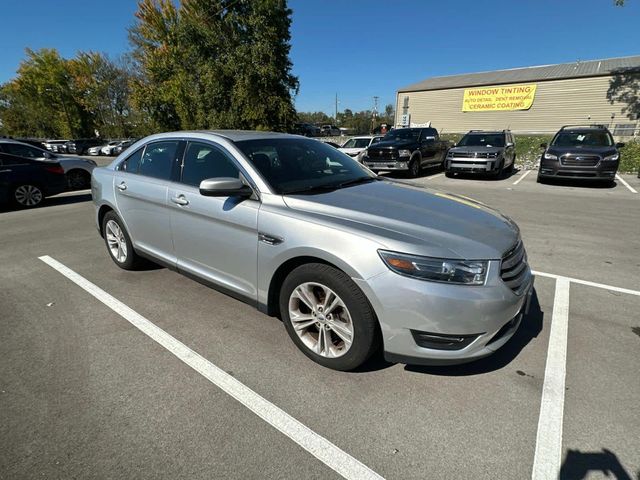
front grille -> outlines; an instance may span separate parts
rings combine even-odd
[[[527,277],[528,273],[526,252],[523,244],[520,239],[518,243],[503,256],[501,266],[501,277],[505,284],[514,291],[518,295],[522,293],[522,288]]]
[[[381,161],[394,160],[398,158],[396,150],[387,150],[379,149],[373,150],[369,149],[367,154],[368,158],[372,161]]]
[[[453,151],[455,152],[451,152],[453,158],[498,158],[498,152],[459,152]]]
[[[596,155],[577,155],[567,154],[560,157],[561,164],[564,166],[589,167],[593,167],[597,166],[600,160],[600,157]]]

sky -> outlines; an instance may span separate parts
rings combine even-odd
[[[299,77],[300,89],[295,100],[298,111],[322,111],[333,115],[337,93],[340,111],[348,108],[354,111],[373,108],[374,96],[379,96],[379,107],[395,102],[395,92],[399,88],[430,77],[517,67],[636,55],[640,55],[640,0],[627,0],[625,7],[615,7],[612,0],[394,0],[288,0],[293,11],[291,60],[294,74]],[[133,23],[137,2],[133,0],[2,0],[0,7],[2,26],[0,32],[0,84],[14,76],[26,48],[57,48],[64,57],[72,57],[79,50],[101,51],[116,56],[129,50],[127,28]]]

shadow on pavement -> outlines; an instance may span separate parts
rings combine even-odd
[[[540,307],[537,293],[534,289],[529,311],[522,319],[520,326],[514,335],[504,346],[488,357],[467,364],[447,366],[431,366],[409,365],[405,366],[405,370],[412,372],[443,376],[467,376],[483,374],[503,368],[516,358],[526,345],[542,331],[544,314]]]
[[[562,465],[559,477],[560,480],[581,480],[591,476],[591,472],[601,472],[604,476],[618,480],[632,480],[632,478],[622,465],[616,455],[608,449],[603,448],[601,452],[588,452],[584,453],[578,450],[569,449]]]
[[[45,199],[40,206],[33,208],[16,208],[10,205],[4,205],[0,204],[0,214],[15,211],[24,211],[45,209],[49,207],[72,204],[92,201],[91,193],[80,193],[76,194],[70,193],[63,196],[50,197]]]
[[[455,174],[455,176],[449,178],[465,180],[477,180],[500,181],[509,180],[519,172],[522,170],[518,168],[514,168],[514,170],[510,172],[505,171],[499,176],[494,176],[489,174],[477,173],[472,173],[460,172]]]
[[[599,180],[587,178],[575,179],[566,177],[562,178],[550,178],[544,179],[542,183],[549,185],[564,187],[571,187],[595,189],[612,189],[618,186],[618,184],[614,179]]]

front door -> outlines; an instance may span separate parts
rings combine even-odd
[[[234,294],[253,300],[257,299],[257,251],[258,245],[257,222],[260,203],[257,199],[232,197],[207,197],[199,193],[199,184],[203,179],[227,177],[240,178],[240,169],[231,155],[220,146],[208,142],[194,141],[188,143],[184,156],[179,181],[170,185],[168,194],[173,238],[179,268],[211,282]]]
[[[165,140],[151,143],[133,153],[121,165],[114,179],[114,188],[117,205],[135,248],[158,258],[171,265],[175,265],[176,259],[171,235],[170,210],[168,203],[168,187],[175,165],[179,161],[184,144],[177,140]]]

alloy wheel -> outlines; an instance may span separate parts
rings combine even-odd
[[[106,236],[107,244],[111,254],[116,261],[123,264],[127,258],[127,244],[122,230],[117,222],[113,220],[109,220],[106,224],[105,232]]]
[[[22,185],[15,189],[14,197],[17,203],[23,206],[30,207],[38,205],[42,201],[43,197],[42,191],[37,187],[33,185]]]
[[[307,348],[318,355],[328,358],[335,358],[344,355],[351,347],[354,337],[354,330],[352,318],[344,302],[334,291],[322,284],[313,282],[307,282],[296,287],[291,294],[288,303],[289,317],[294,330]]]

